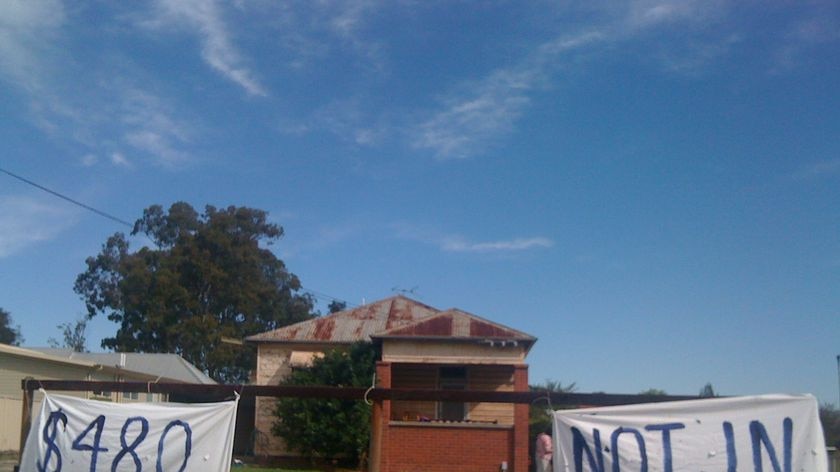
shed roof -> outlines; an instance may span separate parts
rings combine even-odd
[[[439,310],[401,295],[379,301],[248,337],[247,341],[263,343],[304,343],[308,342],[327,343],[348,343],[386,338],[420,338],[478,340],[502,340],[522,342],[530,346],[536,341],[535,337],[458,309]]]
[[[216,384],[214,380],[177,354],[161,353],[121,353],[117,352],[103,353],[84,353],[76,352],[71,349],[55,348],[28,348],[32,350],[56,358],[60,358],[72,362],[82,362],[122,369],[164,379],[187,383],[210,384]]]

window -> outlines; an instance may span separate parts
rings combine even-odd
[[[441,367],[439,371],[439,388],[442,390],[465,390],[467,386],[467,375],[465,367]],[[465,420],[467,411],[465,402],[440,402],[438,408],[438,417],[443,420],[452,421],[461,421]]]
[[[139,393],[137,392],[125,392],[124,394],[124,398],[128,400],[138,400],[139,398]]]

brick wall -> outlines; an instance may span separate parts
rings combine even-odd
[[[445,425],[390,421],[391,401],[385,400],[376,403],[373,410],[371,456],[371,472],[494,472],[500,470],[502,462],[506,462],[510,472],[528,472],[528,404],[514,405],[514,424],[509,426]],[[519,365],[514,368],[514,388],[518,391],[528,391],[528,365]],[[379,362],[377,368],[379,387],[391,387],[391,363]]]
[[[450,427],[415,425],[392,425],[389,429],[389,443],[388,447],[390,454],[388,472],[498,472],[503,461],[508,463],[508,470],[512,471],[514,456],[513,428],[501,428],[489,429],[470,427]]]

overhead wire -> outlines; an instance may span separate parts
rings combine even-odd
[[[0,172],[4,173],[14,178],[64,200],[108,219],[133,229],[134,225],[122,219],[78,201],[60,193],[43,186],[21,176],[4,169],[0,167]]]
[[[115,222],[133,229],[134,225],[120,218],[98,209],[78,201],[72,198],[50,189],[33,181],[0,167],[0,172],[66,201]],[[317,298],[332,301],[344,303],[347,307],[356,307],[357,305],[351,304],[344,300],[309,288],[301,287],[301,289]]]

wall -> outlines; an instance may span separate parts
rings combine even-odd
[[[466,342],[447,340],[438,341],[395,339],[383,339],[382,360],[388,362],[455,364],[498,364],[515,365],[523,363],[526,355],[525,349],[521,344],[517,346],[510,345],[504,346],[497,345],[493,346],[471,342]]]
[[[322,352],[337,347],[332,345],[313,343],[290,344],[282,343],[259,343],[257,357],[257,366],[254,380],[257,385],[279,385],[293,371],[290,362],[291,354],[295,351]],[[272,425],[276,419],[274,412],[277,399],[266,397],[257,397],[255,408],[254,454],[260,456],[299,456],[299,454],[288,450],[283,440],[271,434]]]
[[[467,382],[469,390],[514,391],[513,367],[508,365],[469,365],[467,369]],[[416,364],[392,364],[392,387],[397,388],[438,389],[438,372],[440,365]],[[467,419],[474,421],[496,422],[500,424],[512,425],[514,421],[514,409],[511,404],[493,403],[470,403],[467,407]],[[415,420],[419,416],[433,419],[437,417],[437,403],[428,401],[393,401],[392,406],[392,419],[399,420]]]
[[[124,380],[147,381],[148,377],[138,378],[132,377],[122,372],[117,376],[113,370],[103,369],[78,363],[71,363],[0,353],[0,451],[19,451],[23,391],[20,384],[24,378],[30,377],[43,380],[90,380],[107,381]],[[111,392],[109,397],[95,395],[91,392],[54,392],[70,396],[100,399],[110,401],[129,401],[116,392]],[[36,390],[34,395],[33,414],[37,414],[43,394]],[[138,394],[138,401],[146,401],[147,393]],[[151,395],[151,401],[158,401],[162,399],[159,394]]]
[[[387,400],[376,401],[373,408],[370,459],[370,472],[422,472],[453,471],[499,471],[503,460],[511,472],[527,472],[529,456],[528,431],[528,404],[513,404],[513,425],[446,424],[393,421],[392,405],[398,403]],[[512,375],[504,377],[512,380],[513,391],[528,391],[528,365],[521,364],[512,367]],[[382,388],[396,387],[391,374],[399,366],[383,361],[377,363],[377,385]]]
[[[505,427],[482,427],[468,426],[448,427],[419,424],[394,424],[389,427],[389,458],[388,471],[409,472],[477,472],[498,471],[502,462],[507,462],[511,471],[514,460],[513,439],[513,428],[509,426]]]

